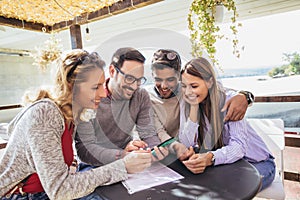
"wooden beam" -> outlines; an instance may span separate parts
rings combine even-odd
[[[296,96],[259,96],[255,97],[255,102],[300,102],[300,96],[298,95]]]
[[[11,109],[20,108],[23,106],[19,104],[15,104],[13,105],[8,105],[0,106],[0,110],[6,110]]]
[[[155,3],[162,1],[163,0],[122,0],[124,1],[117,2],[112,5],[108,7],[105,7],[93,12],[89,13],[84,13],[79,16],[78,16],[74,18],[76,19],[65,22],[61,22],[57,23],[52,26],[53,31],[57,32],[68,28],[70,26],[76,24],[82,25],[91,22],[99,20],[105,18],[110,17],[110,16],[122,13],[142,7]]]
[[[291,172],[284,171],[284,180],[287,180],[300,182],[300,177],[299,173]]]
[[[298,147],[299,149],[300,145],[300,135],[294,134],[285,134],[285,146],[294,147]]]
[[[81,32],[80,25],[76,24],[77,25],[72,25],[70,28],[71,43],[72,49],[81,49],[83,48],[82,41]]]
[[[26,50],[14,49],[4,48],[0,48],[0,54],[13,55],[26,56],[30,56],[31,52],[32,51]]]
[[[0,149],[4,149],[7,145],[7,142],[3,143],[0,143]]]
[[[115,15],[121,13],[136,9],[142,7],[158,2],[163,0],[122,0],[124,1],[117,2],[110,6],[102,8],[96,11],[89,13],[84,13],[79,16],[77,16],[72,20],[59,22],[51,26],[38,23],[29,22],[21,20],[15,19],[10,18],[0,17],[0,25],[10,26],[16,28],[22,28],[28,30],[44,32],[49,33],[54,32],[58,32],[69,28],[74,25],[82,25],[90,22],[95,21]],[[44,30],[42,30],[43,28],[44,26]]]
[[[10,27],[23,29],[33,31],[43,32],[43,30],[48,33],[50,33],[52,29],[51,27],[40,23],[36,23],[30,22],[25,21],[12,18],[8,18],[1,16],[0,17],[0,25],[8,26]]]

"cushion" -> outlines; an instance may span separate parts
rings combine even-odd
[[[259,199],[261,198],[265,199],[280,200],[285,200],[285,195],[283,183],[283,152],[285,144],[284,135],[284,124],[282,119],[247,119],[247,120],[251,126],[258,134],[263,140],[266,144],[269,149],[275,157],[276,169],[276,173],[275,178],[272,184],[268,187],[261,191],[257,194],[255,199]]]

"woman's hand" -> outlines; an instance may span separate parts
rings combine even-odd
[[[189,105],[190,103],[190,107],[189,116],[190,120],[196,123],[197,121],[198,123],[198,117],[199,103],[195,101],[192,101],[185,97],[185,96],[184,94],[183,98]]]
[[[186,148],[186,146],[181,143],[177,142],[172,146],[175,152],[176,152],[177,158],[181,161],[186,160],[194,154],[195,154],[194,149],[193,151],[193,147]]]
[[[196,154],[192,155],[187,161],[183,161],[183,163],[189,170],[195,174],[202,173],[203,173],[207,166],[213,165],[211,161],[213,154],[209,152],[210,153]]]
[[[191,105],[192,106],[198,106],[199,103],[196,101],[191,101],[188,97],[187,99],[186,95],[183,95],[183,97],[184,101]]]
[[[140,172],[151,166],[151,162],[152,158],[151,152],[146,150],[140,150],[137,152],[133,151],[128,154],[123,158],[127,172],[127,173],[131,174]]]
[[[154,152],[154,156],[151,152],[152,156],[152,160],[153,162],[161,160],[165,158],[169,153],[169,151],[167,147],[158,147],[156,146],[153,148],[155,153]]]

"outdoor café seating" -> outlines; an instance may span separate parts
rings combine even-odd
[[[284,190],[283,183],[284,178],[283,177],[284,167],[283,152],[285,144],[284,137],[284,124],[283,120],[279,119],[247,119],[250,124],[262,138],[275,157],[276,166],[277,166],[275,179],[269,187],[262,191],[257,194],[255,199],[267,199],[282,200],[285,198],[285,194]],[[0,144],[6,144],[8,137],[6,134],[7,123],[0,123]],[[3,153],[4,148],[0,148],[0,158]]]

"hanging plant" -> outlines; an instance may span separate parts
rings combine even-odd
[[[61,44],[61,40],[56,38],[55,34],[52,34],[48,40],[46,40],[42,46],[35,47],[36,52],[32,54],[34,61],[33,65],[35,65],[39,67],[42,71],[45,71],[49,65],[57,59],[59,58],[62,53],[63,49]]]
[[[219,62],[215,56],[216,51],[215,42],[219,39],[225,38],[223,37],[225,36],[219,33],[220,29],[217,23],[215,18],[216,8],[217,5],[223,5],[226,10],[232,13],[231,19],[231,23],[230,28],[233,34],[232,45],[233,43],[233,54],[238,57],[241,55],[238,49],[237,26],[242,26],[236,22],[238,15],[236,10],[236,6],[234,0],[193,0],[192,4],[191,4],[188,16],[188,27],[190,31],[190,37],[192,45],[192,54],[194,57],[198,57],[202,55],[204,50],[206,51],[215,65],[219,66]]]

